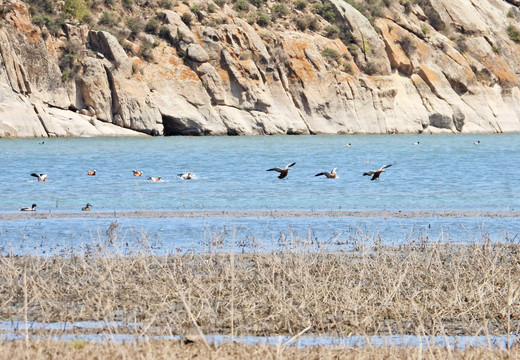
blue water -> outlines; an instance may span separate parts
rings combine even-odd
[[[432,209],[437,210],[520,210],[520,176],[516,173],[520,156],[520,134],[501,135],[421,135],[208,137],[43,139],[9,139],[0,139],[0,189],[1,193],[0,212],[18,212],[20,207],[38,203],[38,212],[78,211],[89,201],[95,211],[107,212],[139,210],[285,209],[316,210]],[[202,248],[211,236],[208,228],[217,234],[236,227],[245,228],[264,246],[278,242],[278,238],[296,234],[301,238],[317,238],[324,241],[341,233],[348,237],[362,229],[367,237],[380,237],[389,241],[401,241],[418,232],[433,238],[453,236],[459,242],[464,237],[490,233],[499,240],[506,234],[513,237],[520,233],[520,224],[516,218],[496,219],[290,219],[273,220],[260,219],[119,219],[118,231],[127,237],[151,236],[161,248]],[[76,246],[106,237],[106,228],[117,219],[22,220],[0,221],[0,242],[25,250],[63,248],[67,244]],[[277,173],[265,171],[275,166],[282,167],[291,162],[297,162],[285,180],[278,180]],[[378,168],[385,164],[393,164],[376,182],[361,174],[365,171]],[[327,179],[313,175],[336,167],[340,179]],[[197,180],[181,181],[176,175],[186,170],[196,174]],[[48,182],[38,182],[31,172],[47,173]],[[147,176],[161,176],[165,182],[148,182]],[[132,176],[133,169],[143,170],[145,177]],[[86,176],[87,170],[97,169],[96,177]],[[480,146],[472,144],[480,139]]]

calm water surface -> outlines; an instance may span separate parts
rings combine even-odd
[[[135,210],[291,209],[310,210],[444,209],[463,210],[520,210],[520,177],[517,170],[520,153],[520,134],[502,135],[467,135],[295,136],[229,137],[105,138],[56,139],[25,139],[1,139],[0,212],[17,212],[20,207],[37,203],[39,212],[78,211],[89,201],[95,211],[111,212]],[[451,237],[458,241],[488,233],[497,240],[520,234],[520,223],[516,218],[496,219],[304,219],[122,219],[101,219],[23,220],[0,221],[0,240],[5,248],[12,246],[21,252],[54,249],[96,241],[107,236],[106,228],[117,221],[119,236],[130,238],[151,237],[162,248],[201,248],[212,239],[239,229],[244,233],[245,243],[253,238],[267,247],[291,236],[332,242],[336,236],[340,245],[362,231],[367,237],[379,237],[388,241],[405,241],[409,236]],[[265,172],[272,167],[283,167],[290,162],[297,162],[285,180],[278,180],[276,172]],[[365,171],[378,168],[385,164],[393,164],[376,182],[361,174]],[[336,167],[340,178],[333,180],[313,175]],[[186,170],[196,174],[197,180],[181,181],[176,175]],[[39,182],[30,175],[34,171],[48,174],[48,182]],[[165,182],[146,181],[148,176],[161,176]],[[143,170],[145,177],[132,176],[133,169]],[[86,176],[87,170],[97,169],[97,177]],[[480,145],[472,144],[479,139]]]

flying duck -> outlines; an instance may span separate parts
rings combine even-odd
[[[276,171],[280,173],[281,174],[277,177],[280,179],[281,179],[285,178],[288,174],[289,168],[295,165],[297,163],[293,162],[295,163],[288,164],[285,168],[282,169],[278,167],[273,168],[266,170],[269,171]]]
[[[193,177],[191,173],[189,172],[185,173],[178,174],[179,178],[183,180],[188,180],[193,179]]]
[[[390,165],[385,165],[381,167],[381,168],[377,170],[373,170],[363,173],[364,176],[372,176],[371,180],[375,180],[379,178],[380,174],[386,171],[383,169],[385,169],[393,165],[394,164],[388,164]]]
[[[87,175],[91,176],[95,176],[96,174],[96,169],[95,169],[92,171],[89,170],[87,173]]]
[[[143,172],[142,171],[134,170],[133,171],[133,175],[136,176],[143,176]]]
[[[90,203],[87,203],[85,207],[82,208],[82,211],[90,211],[92,206]]]
[[[337,167],[330,172],[327,172],[327,171],[316,174],[315,176],[319,176],[323,175],[327,177],[328,178],[338,178],[336,171]]]
[[[30,207],[24,207],[20,208],[20,211],[35,211],[35,209],[37,206],[36,204],[32,204],[32,206]]]
[[[159,177],[150,177],[147,179],[153,182],[157,182],[162,181],[161,178],[161,176],[157,176]]]
[[[43,181],[47,181],[47,175],[45,174],[33,173],[29,174],[34,177],[38,178],[39,183],[40,182]]]

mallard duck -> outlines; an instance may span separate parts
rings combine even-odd
[[[282,169],[278,167],[272,168],[265,171],[276,171],[280,173],[281,174],[277,177],[280,179],[281,179],[285,178],[288,174],[289,168],[295,165],[297,163],[293,162],[295,163],[288,164],[285,168]]]

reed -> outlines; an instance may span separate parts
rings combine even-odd
[[[258,357],[276,357],[291,352],[291,358],[311,356],[315,349],[297,350],[285,345],[282,354],[265,346],[223,345],[216,347],[205,340],[204,334],[223,334],[233,336],[314,335],[346,337],[352,335],[483,336],[511,334],[511,345],[520,331],[520,248],[516,242],[492,243],[486,238],[467,244],[455,244],[443,241],[429,242],[419,239],[397,247],[389,247],[362,239],[345,251],[328,251],[315,246],[309,239],[283,239],[279,251],[239,253],[218,248],[223,242],[207,240],[212,244],[205,253],[154,254],[144,238],[141,247],[129,254],[118,246],[118,238],[97,244],[86,253],[46,257],[38,256],[5,256],[0,258],[0,319],[25,322],[66,323],[81,321],[104,321],[106,334],[130,334],[136,339],[159,335],[198,335],[202,341],[196,350],[204,357],[207,351],[231,355],[235,351],[243,351],[243,356],[259,353]],[[134,348],[162,351],[174,346],[189,348],[182,342],[139,342],[133,345],[124,344],[101,347],[87,342],[85,348],[94,348],[102,354],[116,347],[122,354]],[[27,355],[41,350],[41,342],[33,338],[69,334],[85,334],[85,329],[33,330],[27,336]],[[368,359],[391,350],[393,357],[401,358],[401,352],[415,358],[418,349],[392,349],[366,346]],[[49,351],[79,351],[65,342],[44,342]],[[513,353],[490,349],[467,349],[479,354],[496,351],[501,358]],[[452,349],[429,348],[421,350],[423,357]],[[14,351],[20,343],[2,343],[0,351]],[[336,349],[321,349],[324,358],[334,356]],[[356,357],[358,349],[345,352],[343,358]],[[117,327],[111,325],[115,320],[135,325]]]

